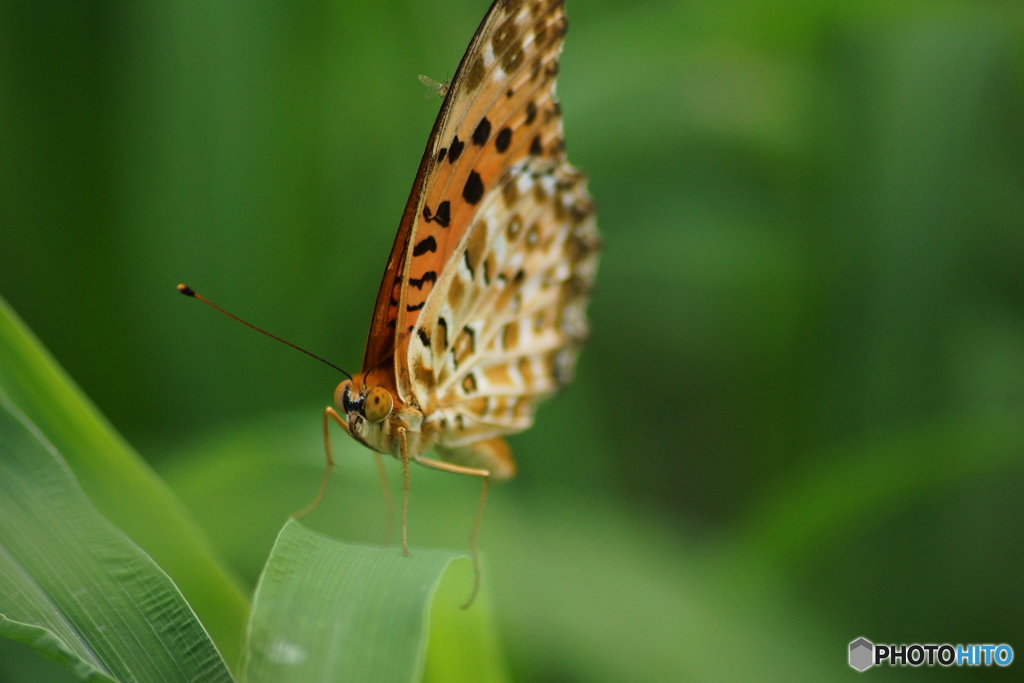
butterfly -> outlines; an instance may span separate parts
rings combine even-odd
[[[530,428],[537,404],[570,381],[580,347],[589,334],[585,311],[594,281],[600,243],[585,176],[566,162],[560,106],[554,95],[559,59],[567,24],[562,0],[495,0],[482,21],[456,71],[430,135],[387,262],[372,315],[361,372],[340,383],[323,417],[329,472],[332,462],[327,426],[331,420],[376,454],[391,454],[403,463],[402,548],[408,554],[406,527],[410,461],[438,470],[480,477],[484,486],[471,542],[476,561],[476,537],[489,481],[512,478],[517,466],[504,436]]]
[[[372,315],[361,371],[353,376],[328,361],[239,318],[180,283],[177,291],[201,301],[247,326],[322,361],[347,376],[334,391],[334,405],[324,409],[322,426],[327,466],[317,497],[294,517],[306,514],[322,500],[334,465],[329,428],[332,421],[376,454],[379,473],[384,478],[380,453],[398,457],[403,468],[402,551],[408,556],[409,461],[442,471],[479,477],[484,483],[470,541],[476,580],[467,606],[472,603],[480,584],[477,537],[490,481],[510,479],[517,467],[505,437],[531,427],[537,404],[569,382],[589,327],[585,313],[597,267],[600,242],[585,176],[566,162],[560,106],[554,93],[566,23],[563,0],[496,0],[482,20],[447,89],[413,184],[383,276]]]

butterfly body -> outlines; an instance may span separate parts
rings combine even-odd
[[[336,405],[346,417],[347,431],[352,437],[375,452],[399,456],[401,435],[405,434],[407,453],[418,454],[425,452],[433,445],[430,438],[432,429],[423,434],[423,413],[416,408],[402,403],[392,394],[386,393],[386,408],[376,413],[370,405],[382,389],[376,392],[371,391],[374,387],[364,382],[365,375],[356,375],[351,381],[347,380],[341,383],[336,390]]]
[[[579,350],[588,333],[584,310],[591,291],[600,243],[584,176],[565,161],[560,108],[554,94],[559,55],[566,26],[562,0],[497,0],[488,12],[457,69],[428,142],[384,274],[374,310],[361,373],[339,385],[334,399],[349,434],[374,451],[435,466],[445,463],[496,479],[509,478],[516,470],[511,451],[503,437],[531,427],[536,405],[570,380]],[[389,404],[386,413],[368,402],[375,398]],[[424,457],[432,448],[441,455],[439,461]]]
[[[515,465],[509,448],[502,438],[484,439],[462,447],[444,447],[443,441],[449,416],[444,410],[438,411],[429,418],[415,406],[392,403],[389,412],[380,419],[374,420],[372,410],[366,407],[373,397],[371,388],[362,383],[363,375],[357,375],[350,381],[341,382],[336,391],[337,405],[346,417],[346,429],[352,437],[373,451],[401,459],[403,447],[407,458],[423,462],[422,456],[433,448],[440,453],[443,462],[487,471],[496,480],[508,479],[515,473]]]

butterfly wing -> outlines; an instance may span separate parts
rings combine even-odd
[[[487,194],[456,255],[456,266],[444,271],[422,311],[408,350],[417,396],[426,413],[445,426],[439,445],[450,448],[463,448],[478,441],[524,430],[532,424],[536,404],[570,380],[580,347],[588,333],[585,311],[597,265],[599,241],[584,176],[561,160],[535,156],[514,165]]]
[[[487,196],[492,196],[509,169],[528,158],[562,158],[561,118],[554,97],[554,84],[566,23],[562,0],[497,0],[488,12],[461,61],[435,123],[406,206],[377,297],[363,362],[364,373],[374,370],[374,382],[395,391],[403,401],[425,401],[424,389],[414,393],[413,384],[428,379],[427,366],[414,366],[408,349],[426,302],[447,267],[454,267],[453,255],[466,241],[467,234]]]
[[[482,92],[469,102],[450,144],[462,139],[458,133],[475,128],[469,139],[478,150],[466,147],[456,165],[472,150],[472,171],[455,173],[447,188],[457,187],[467,177],[455,219],[444,234],[449,240],[442,251],[433,225],[416,242],[440,247],[428,257],[423,247],[415,248],[409,267],[414,281],[425,272],[436,276],[426,297],[408,301],[417,314],[406,313],[408,373],[411,391],[424,412],[444,427],[439,446],[458,448],[530,427],[537,403],[570,379],[587,327],[584,311],[596,270],[599,241],[584,176],[565,161],[560,108],[553,95],[565,22],[561,3],[548,3],[535,13],[524,4],[506,16],[494,35],[473,41],[484,45]],[[427,192],[426,208],[452,194],[436,186]],[[475,173],[484,185],[478,196],[465,196]],[[512,66],[506,73],[501,56],[510,54]],[[488,128],[489,136],[477,132]]]

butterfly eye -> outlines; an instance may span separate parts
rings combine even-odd
[[[350,380],[344,380],[336,387],[334,394],[334,399],[335,405],[345,413],[349,413],[354,407],[349,397],[351,382]]]
[[[374,422],[379,422],[383,420],[391,414],[393,407],[393,399],[389,391],[382,387],[377,386],[370,391],[364,400],[364,414],[369,421]]]

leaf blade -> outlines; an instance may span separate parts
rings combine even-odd
[[[4,301],[0,297],[0,389],[58,451],[95,507],[149,554],[172,577],[201,618],[228,662],[238,662],[248,605],[236,579],[218,561],[199,530],[167,487],[109,424]]]
[[[231,681],[226,665],[201,624],[170,578],[141,550],[94,508],[58,452],[39,429],[0,392],[0,541],[0,634],[31,645],[37,652],[60,663],[84,680],[192,680]]]
[[[248,652],[243,678],[249,681],[365,680],[384,681],[413,681],[421,679],[424,665],[429,607],[439,583],[449,563],[465,555],[450,551],[416,548],[410,557],[403,557],[397,549],[376,548],[343,543],[315,533],[291,519],[282,529],[256,590],[247,637]]]

